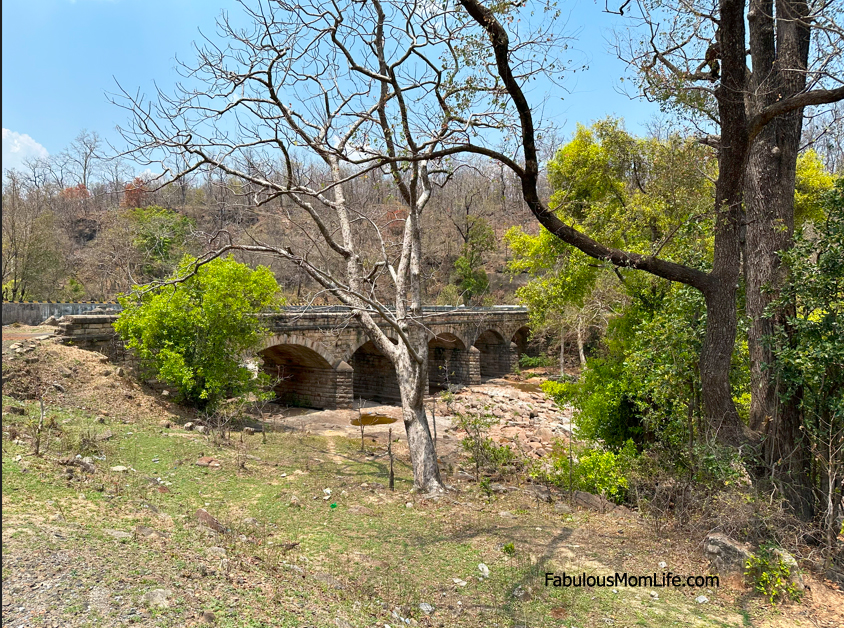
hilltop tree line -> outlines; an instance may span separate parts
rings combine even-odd
[[[223,232],[234,241],[247,243],[259,238],[279,247],[291,246],[315,258],[322,254],[296,207],[282,199],[268,205],[256,187],[209,168],[194,176],[168,182],[150,172],[134,175],[129,161],[107,155],[106,148],[96,133],[83,131],[69,148],[55,156],[28,162],[24,168],[3,172],[3,298],[7,300],[111,300],[135,286],[169,276],[185,253],[200,254],[214,247],[214,238]],[[520,198],[514,176],[504,169],[457,163],[436,182],[441,187],[425,216],[424,269],[425,303],[442,305],[512,303],[516,285],[505,271],[509,254],[502,237],[513,223],[535,230]],[[399,246],[407,214],[389,177],[374,175],[353,180],[347,191],[352,202],[367,211],[364,219],[382,227],[389,247]],[[328,297],[307,273],[277,260],[263,260],[271,266],[286,297],[292,302],[327,303]],[[313,181],[328,178],[315,164],[298,163],[292,165],[303,180]],[[257,263],[256,257],[240,252],[241,260]],[[361,244],[377,256],[373,240]],[[286,166],[280,163],[276,175],[280,180]]]

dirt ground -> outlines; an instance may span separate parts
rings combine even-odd
[[[513,608],[514,582],[534,582],[544,570],[557,568],[650,570],[663,560],[677,573],[703,573],[707,568],[699,540],[668,529],[656,530],[633,509],[610,513],[569,509],[561,493],[552,492],[550,502],[537,498],[529,481],[510,481],[504,492],[489,497],[464,474],[449,471],[447,480],[455,490],[444,499],[430,502],[409,493],[407,455],[398,407],[368,404],[363,409],[323,411],[271,407],[264,418],[274,433],[268,445],[236,435],[223,447],[182,425],[199,417],[134,380],[100,355],[40,338],[50,329],[3,327],[4,394],[33,405],[31,390],[39,386],[49,406],[60,409],[57,423],[70,429],[76,422],[109,434],[94,475],[67,475],[60,451],[36,459],[26,438],[12,439],[5,408],[3,450],[3,624],[11,626],[306,626],[353,627],[397,625],[396,616],[417,617],[415,626],[486,626],[482,613],[492,613],[498,626],[673,626],[844,627],[844,596],[837,586],[807,573],[808,590],[801,603],[771,607],[739,579],[706,594],[711,600],[702,607],[687,593],[664,592],[652,600],[646,591],[550,597],[539,587]],[[501,422],[513,425],[502,437],[529,447],[522,437],[547,428],[558,438],[570,425],[570,412],[550,410],[533,385],[519,386],[500,380],[459,392],[454,403],[464,408],[479,407],[497,399],[509,404]],[[438,452],[444,460],[460,460],[460,434],[432,396],[427,405],[437,408]],[[383,489],[384,447],[391,426],[403,480],[395,493]],[[195,511],[204,505],[234,531],[212,535],[195,524]],[[351,423],[362,414],[384,415],[397,422],[364,427],[365,452],[359,452],[360,428]],[[302,544],[271,567],[270,538]],[[193,461],[210,453],[221,461],[219,470],[198,469]],[[465,569],[477,570],[479,559],[492,568],[491,581],[469,577]],[[173,604],[157,610],[150,594],[170,590]],[[418,612],[420,598],[435,604],[434,621]],[[338,507],[332,511],[322,492],[332,486]],[[516,556],[505,556],[500,548],[507,541],[515,542]],[[432,555],[417,541],[424,538],[439,549]],[[280,615],[278,621],[259,619],[269,610]],[[10,346],[17,344],[22,352],[9,362]],[[115,462],[130,468],[125,472],[108,471]],[[370,522],[335,518],[344,512]],[[295,491],[302,506],[287,505]],[[470,585],[451,584],[457,575]]]

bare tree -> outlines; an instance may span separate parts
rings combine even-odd
[[[478,81],[471,46],[461,49],[459,31],[470,25],[453,11],[433,4],[387,0],[293,3],[281,0],[244,8],[253,25],[248,29],[236,28],[224,14],[217,23],[225,43],[208,42],[198,49],[197,65],[183,68],[189,84],[179,86],[174,96],[159,92],[154,103],[124,91],[117,102],[132,112],[132,125],[123,131],[135,158],[147,164],[161,164],[175,156],[185,164],[181,170],[167,172],[170,181],[207,168],[252,187],[254,208],[269,208],[318,247],[314,255],[305,255],[305,247],[270,245],[247,228],[237,241],[225,230],[210,234],[213,250],[199,259],[198,266],[228,250],[270,254],[295,265],[349,310],[397,372],[416,490],[429,492],[443,489],[423,402],[428,383],[428,332],[422,322],[421,215],[430,199],[439,168],[437,158],[462,150],[479,132],[506,127],[508,111],[497,105],[482,111],[476,107],[494,83]],[[388,182],[404,207],[403,228],[398,233],[383,228],[372,208],[353,203],[352,182],[365,176]],[[376,243],[377,256],[366,254],[361,245],[364,235]],[[390,286],[390,300],[380,299],[376,287]],[[278,173],[279,156],[284,170]]]

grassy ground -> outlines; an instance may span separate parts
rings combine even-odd
[[[561,512],[555,505],[535,500],[516,479],[508,495],[486,496],[476,484],[447,479],[457,489],[439,500],[426,500],[412,494],[408,461],[397,460],[395,492],[388,489],[388,465],[381,445],[361,453],[359,441],[275,430],[248,436],[234,431],[228,441],[180,428],[172,405],[151,403],[138,388],[122,379],[100,373],[108,382],[48,396],[39,457],[31,454],[40,414],[38,402],[4,398],[3,483],[3,625],[18,626],[110,625],[325,626],[342,628],[392,625],[507,627],[825,625],[810,605],[770,609],[739,582],[724,580],[719,589],[617,588],[556,588],[544,586],[546,572],[660,574],[659,561],[678,574],[706,574],[699,541],[655,533],[633,513]],[[218,533],[201,524],[196,512],[203,508],[226,528]],[[93,457],[95,473],[64,464],[77,455]],[[196,466],[202,456],[214,457],[220,467]],[[55,354],[50,367],[61,368],[62,354]],[[489,578],[481,578],[480,562],[489,567]],[[156,590],[164,590],[162,605],[156,604]],[[11,414],[11,406],[24,407],[23,414]],[[123,402],[128,393],[139,410]],[[168,417],[174,427],[160,425]]]

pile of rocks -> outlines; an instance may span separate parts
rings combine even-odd
[[[463,388],[449,405],[440,399],[436,401],[436,415],[452,417],[456,413],[477,413],[490,414],[499,418],[499,423],[490,428],[489,437],[499,444],[508,444],[535,458],[541,458],[550,454],[552,443],[558,439],[567,440],[571,434],[571,408],[559,409],[537,386],[535,391],[531,385],[526,391],[513,388],[511,383],[502,381],[500,385],[488,381],[484,386],[471,386]],[[448,431],[460,431],[455,427]]]
[[[34,338],[13,343],[9,346],[7,352],[14,356],[22,356],[31,353],[43,342],[51,338],[51,335],[42,335]]]

